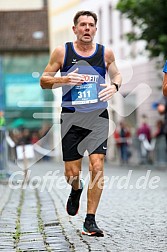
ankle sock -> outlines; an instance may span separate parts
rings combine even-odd
[[[95,214],[87,214],[85,220],[85,221],[87,220],[91,221],[89,220],[95,220]]]

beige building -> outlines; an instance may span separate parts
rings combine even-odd
[[[3,11],[8,11],[13,10],[11,11],[18,10],[16,11],[21,10],[19,11],[28,10],[26,9],[31,10],[37,10],[42,8],[44,4],[44,0],[35,0],[31,1],[23,0],[14,0],[16,1],[10,0],[6,0],[4,1],[0,1],[0,10]]]

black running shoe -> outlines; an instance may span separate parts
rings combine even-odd
[[[72,216],[74,216],[78,213],[79,207],[79,205],[80,197],[84,187],[84,181],[82,178],[80,181],[81,185],[81,189],[76,190],[76,191],[72,189],[71,190],[70,196],[69,197],[67,203],[66,209],[68,214]]]
[[[98,227],[95,221],[96,220],[85,220],[84,224],[83,225],[83,229],[82,233],[83,235],[94,236],[103,237],[104,235],[103,231],[100,229]]]

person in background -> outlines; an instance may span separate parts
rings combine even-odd
[[[6,135],[5,131],[6,131],[5,127],[5,123],[4,112],[0,110],[0,170],[3,170],[5,166],[6,162],[5,156],[4,154],[6,153],[5,149],[6,151],[5,144],[3,143],[7,142],[4,140],[6,139]]]
[[[166,139],[165,137],[166,135],[164,131],[164,124],[163,120],[157,120],[156,125],[156,129],[152,137],[156,139],[154,151],[154,157],[155,163],[159,164],[157,165],[162,165],[162,164],[166,166],[167,162],[167,150]]]
[[[158,120],[156,123],[156,130],[153,135],[154,138],[157,138],[163,135],[164,135],[164,122],[162,120]]]
[[[31,144],[31,134],[29,129],[25,128],[21,128],[20,130],[20,134],[17,140],[17,145],[26,145]]]
[[[151,139],[151,129],[147,122],[147,117],[146,115],[142,115],[142,123],[140,127],[138,128],[137,133],[138,136],[141,134],[145,135],[146,138],[150,143]]]
[[[39,140],[39,133],[37,131],[33,131],[35,132],[32,132],[31,139],[31,144],[34,144],[38,142]]]
[[[131,155],[129,148],[130,138],[131,140],[131,134],[129,130],[124,121],[121,121],[119,126],[120,126],[114,133],[114,135],[115,139],[119,154],[120,158],[121,165],[122,164],[127,164]]]
[[[164,74],[163,83],[162,90],[163,88],[163,95],[166,96],[167,96],[167,60],[166,62],[163,69]]]
[[[5,125],[5,121],[4,112],[2,111],[0,111],[0,127],[4,127]]]
[[[150,157],[150,153],[149,150],[145,149],[144,144],[143,146],[143,141],[147,140],[150,144],[151,140],[151,129],[149,125],[148,124],[147,119],[148,119],[146,115],[143,114],[142,117],[142,122],[141,126],[137,129],[137,136],[140,142],[139,152],[140,158],[140,164],[145,164],[150,163],[152,162]]]

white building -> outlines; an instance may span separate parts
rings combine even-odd
[[[111,117],[114,121],[116,123],[122,119],[124,119],[135,129],[140,125],[142,113],[148,117],[148,122],[153,129],[154,129],[156,121],[159,117],[157,111],[152,109],[152,103],[161,97],[161,91],[158,87],[162,86],[161,72],[156,70],[154,62],[148,58],[148,53],[144,51],[145,42],[141,41],[130,44],[127,41],[124,36],[127,32],[133,30],[130,20],[125,19],[115,8],[117,0],[81,0],[63,0],[59,1],[53,0],[49,0],[49,20],[50,42],[50,48],[52,52],[56,46],[75,39],[72,31],[73,17],[78,10],[87,10],[94,11],[98,16],[96,42],[101,43],[108,47],[111,47],[115,55],[117,65],[123,77],[123,83],[119,93],[115,95],[114,99],[112,99],[110,106]],[[56,100],[60,102],[60,91],[56,90],[55,94]]]

